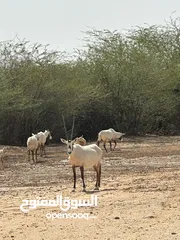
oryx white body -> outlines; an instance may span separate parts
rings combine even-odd
[[[110,142],[110,149],[111,147],[111,141],[115,141],[113,142],[115,143],[114,150],[117,144],[116,141],[116,139],[120,138],[121,140],[122,138],[125,134],[120,132],[115,131],[115,130],[111,128],[109,129],[100,131],[98,135],[97,145],[99,146],[100,142],[103,141],[104,143],[104,147],[107,152],[106,145],[105,147],[106,143],[106,142]]]
[[[69,156],[69,160],[71,165],[79,166],[83,166],[86,170],[88,168],[92,168],[95,166],[99,166],[97,165],[101,162],[102,154],[102,150],[95,144],[88,145],[84,146],[78,145],[80,144],[74,144],[72,153]]]
[[[34,135],[30,137],[27,139],[27,147],[28,151],[27,149],[28,153],[28,160],[30,160],[30,153],[32,153],[32,159],[35,164],[37,160],[37,151],[39,146],[38,137],[39,136]],[[34,160],[34,156],[35,154],[35,158]]]
[[[39,146],[40,150],[40,154],[42,157],[44,151],[44,155],[45,153],[45,144],[48,137],[49,135],[49,139],[53,139],[52,138],[51,134],[49,130],[45,130],[45,132],[42,132],[42,131],[36,134],[32,134],[34,133],[31,134],[37,137],[38,137]]]
[[[102,150],[96,144],[92,144],[84,146],[78,145],[80,144],[75,144],[75,141],[76,139],[72,141],[68,141],[61,138],[61,141],[67,145],[67,152],[69,155],[69,161],[73,168],[74,178],[74,190],[76,187],[76,174],[75,169],[76,167],[80,167],[82,180],[83,180],[83,188],[85,191],[84,174],[84,169],[90,168],[94,168],[97,174],[96,189],[99,189],[100,185],[101,169]]]

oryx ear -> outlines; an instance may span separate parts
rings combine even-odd
[[[66,139],[60,138],[61,142],[64,142],[62,143],[67,144],[67,141],[65,140]]]
[[[36,134],[32,133],[32,137],[33,136]]]
[[[73,145],[75,143],[78,138],[77,136],[76,138],[71,141]]]

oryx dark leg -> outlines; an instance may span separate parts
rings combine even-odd
[[[98,185],[98,180],[96,175],[96,180],[95,189]],[[93,167],[96,173],[97,176],[97,167],[95,166]]]
[[[111,140],[109,141],[110,145],[110,149],[112,152],[113,148],[112,150],[112,145]]]
[[[43,150],[44,156],[46,156],[45,145],[43,145]]]
[[[40,155],[42,158],[43,154],[43,145],[41,145],[40,152],[41,152]]]
[[[113,140],[115,144],[114,149],[112,150],[114,150],[117,144],[116,140]]]
[[[74,184],[73,191],[75,191],[76,187],[76,168],[73,164],[72,168],[73,170]]]
[[[42,156],[42,145],[40,145],[39,148],[40,156]]]
[[[87,191],[84,189],[86,188],[84,180],[84,167],[82,166],[80,167],[82,182],[83,180],[83,191]]]
[[[38,149],[36,149],[35,152],[35,159],[37,163],[37,153]]]
[[[93,167],[96,172],[96,180],[95,189],[93,190],[99,190],[99,186],[98,188],[99,182],[99,175],[98,168],[99,167],[95,166]]]
[[[104,147],[104,148],[106,151],[107,152],[106,146],[106,142],[105,141],[103,145]]]
[[[99,178],[98,181],[99,179],[98,183],[98,187],[100,187],[101,173],[101,162],[98,167],[99,174]]]
[[[31,150],[32,155],[32,159],[34,163],[34,150]]]

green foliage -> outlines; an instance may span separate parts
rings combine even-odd
[[[172,19],[164,26],[154,26],[138,27],[121,34],[115,31],[111,32],[107,30],[99,31],[95,29],[86,32],[85,43],[85,49],[77,51],[76,58],[69,59],[65,52],[50,51],[47,46],[39,44],[31,44],[25,40],[14,39],[14,40],[0,43],[0,87],[1,91],[0,100],[0,144],[26,144],[26,140],[31,133],[48,129],[52,131],[54,142],[59,141],[59,137],[65,137],[62,114],[64,114],[69,134],[71,130],[73,116],[75,116],[75,123],[74,136],[83,134],[85,138],[93,140],[97,138],[97,134],[100,130],[111,127],[128,134],[150,133],[169,134],[178,134],[180,130],[179,122],[180,116],[180,18]]]

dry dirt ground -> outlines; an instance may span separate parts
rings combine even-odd
[[[0,239],[10,240],[44,240],[75,239],[116,239],[129,240],[164,239],[162,240],[180,239],[180,137],[148,137],[144,138],[124,138],[124,141],[119,143],[116,150],[107,154],[103,150],[102,174],[101,189],[97,192],[93,192],[95,181],[95,172],[85,170],[85,179],[87,187],[87,193],[82,192],[82,185],[79,168],[77,171],[78,175],[77,184],[77,189],[75,193],[71,192],[73,185],[73,176],[71,166],[68,164],[65,145],[51,145],[46,148],[47,153],[47,157],[38,158],[39,162],[35,166],[28,163],[24,153],[11,151],[6,157],[4,170],[0,172]],[[60,192],[65,197],[72,199],[90,199],[92,193],[97,195],[98,205],[94,207],[80,207],[74,210],[70,209],[67,213],[87,213],[91,216],[97,216],[93,219],[67,219],[57,218],[53,220],[46,217],[47,213],[52,214],[62,212],[59,207],[52,207],[40,206],[35,209],[31,209],[28,213],[24,213],[19,209],[23,199],[33,200],[34,199],[55,199]]]

